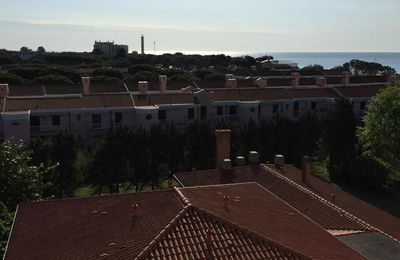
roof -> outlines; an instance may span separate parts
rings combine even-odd
[[[301,181],[301,171],[295,167],[290,165],[284,165],[284,171],[286,176],[295,182],[303,186],[322,197],[328,200],[330,199],[332,193],[334,193],[336,197],[336,204],[350,213],[362,219],[368,223],[397,239],[400,240],[400,219],[399,219],[368,203],[355,197],[336,186],[332,185],[313,176],[309,176],[309,181],[305,183]]]
[[[294,89],[292,88],[287,90],[292,97],[295,98],[302,98],[319,97],[338,98],[339,96],[330,88],[319,88],[315,87],[313,88],[298,88]]]
[[[285,89],[281,88],[248,88],[242,89],[239,88],[235,89],[219,89],[209,90],[211,98],[215,101],[237,101],[235,100],[244,101],[267,100],[272,100],[291,99],[291,97]]]
[[[299,211],[325,229],[331,231],[348,231],[352,232],[356,231],[363,232],[374,230],[371,227],[352,217],[344,211],[337,208],[315,196],[311,193],[304,190],[294,185],[278,174],[275,174],[258,165],[252,166],[235,167],[232,173],[226,174],[216,170],[212,170],[192,172],[176,174],[176,178],[185,186],[192,186],[218,184],[249,182],[256,182],[258,183]]]
[[[151,105],[170,104],[189,104],[187,103],[193,104],[194,102],[194,94],[168,93],[166,94],[150,94],[146,95],[140,94],[136,94],[132,95],[134,100],[135,106],[147,106]]]
[[[348,86],[334,87],[345,97],[351,98],[360,97],[371,97],[375,96],[378,92],[378,91],[384,87],[383,85],[369,85],[365,86]]]
[[[44,109],[52,109],[75,108],[90,108],[113,107],[128,107],[132,106],[132,102],[130,96],[127,94],[88,94],[90,95],[72,96],[46,96],[38,98],[38,97],[15,98],[9,97],[7,98],[4,112],[21,111],[35,110]]]
[[[178,214],[183,209],[184,205],[178,195],[172,190],[164,190],[162,191],[134,193],[117,195],[101,196],[82,199],[75,199],[57,200],[34,203],[24,203],[19,205],[6,254],[6,259],[96,259],[117,254],[131,259],[136,257]],[[132,204],[138,204],[140,217],[135,218],[132,212]]]
[[[285,246],[303,254],[311,258],[320,259],[364,259],[359,254],[327,232],[266,189],[255,183],[243,183],[239,184],[202,186],[181,188],[179,190],[188,201],[193,205],[218,217],[264,237],[277,243]],[[228,207],[224,207],[224,196],[229,196]],[[318,242],[318,246],[314,245]]]
[[[256,234],[248,231],[202,210],[192,206],[188,206],[180,214],[172,224],[163,232],[159,238],[153,241],[147,249],[140,255],[139,259],[206,259],[210,257],[213,259],[247,259],[251,260],[256,259],[307,259],[307,257],[287,248],[283,247]],[[208,237],[211,241],[206,241]]]

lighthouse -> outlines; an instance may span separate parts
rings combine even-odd
[[[141,38],[141,53],[143,56],[144,52],[144,37],[142,33]]]

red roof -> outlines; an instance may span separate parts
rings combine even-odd
[[[301,171],[292,165],[285,165],[284,169],[284,173],[287,177],[329,201],[331,197],[331,194],[335,194],[336,198],[335,202],[337,206],[341,207],[350,213],[362,219],[373,226],[379,229],[400,241],[400,219],[399,219],[368,203],[355,197],[336,186],[332,185],[313,176],[310,176],[307,183],[301,182]]]
[[[179,189],[191,204],[218,217],[237,225],[245,229],[258,234],[279,244],[283,245],[312,258],[319,259],[364,259],[360,255],[300,213],[263,187],[255,183],[240,183],[242,184],[199,186]],[[224,196],[228,196],[228,207],[224,207]]]

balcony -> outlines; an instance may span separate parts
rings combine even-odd
[[[67,128],[67,126],[54,126],[50,125],[52,126],[31,126],[30,128],[31,132],[31,136],[52,136],[57,135],[58,132],[62,130],[66,130]]]

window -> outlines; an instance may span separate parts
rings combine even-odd
[[[166,120],[166,110],[159,110],[158,113],[158,119],[161,120]]]
[[[314,110],[315,110],[317,106],[316,102],[311,102],[311,109]]]
[[[203,119],[207,116],[207,106],[201,106],[200,114],[200,118]]]
[[[152,115],[151,114],[147,114],[149,115],[146,115],[145,119],[146,117],[146,120],[151,120],[152,119]]]
[[[253,108],[250,108],[250,112],[255,112],[255,107],[251,107]]]
[[[31,116],[30,119],[30,125],[33,127],[39,127],[40,125],[40,120],[39,116]]]
[[[278,113],[279,111],[279,104],[274,104],[273,107],[273,113]]]
[[[122,113],[120,112],[116,112],[115,115],[115,123],[118,124],[122,123],[123,119],[122,117]]]
[[[76,120],[79,121],[81,120],[81,115],[79,114],[76,115]]]
[[[299,110],[299,102],[295,101],[297,102],[294,102],[293,106],[293,110],[294,112],[298,112]]]
[[[217,106],[217,115],[223,115],[223,106]]]
[[[286,104],[286,110],[290,109],[289,108],[289,104]]]
[[[229,114],[232,115],[236,115],[237,111],[236,113],[236,106],[229,106]]]
[[[53,115],[52,118],[52,125],[55,126],[60,126],[60,116],[58,115]]]
[[[102,121],[101,118],[101,114],[93,114],[92,117],[92,124],[93,128],[101,128]]]
[[[194,119],[194,108],[189,108],[188,111],[188,119]]]
[[[366,106],[365,100],[364,102],[363,100],[360,104],[360,110],[363,111],[365,110]]]

